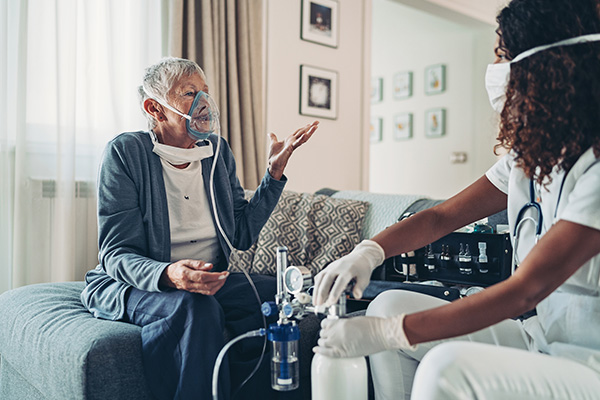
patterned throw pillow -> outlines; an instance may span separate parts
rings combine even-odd
[[[302,265],[307,267],[314,275],[331,262],[348,253],[362,240],[361,233],[369,202],[344,199],[334,199],[328,196],[284,191],[271,216],[261,231],[257,242],[249,251],[237,253],[242,265],[247,267],[249,258],[253,257],[250,272],[272,275],[276,275],[276,251],[279,246],[286,246],[288,250],[288,265]],[[230,269],[236,270],[238,266],[232,264]]]
[[[242,268],[250,273],[252,268],[252,263],[256,249],[257,245],[256,242],[247,250],[243,251],[235,249],[231,254],[229,259],[229,263],[228,270],[231,272],[242,272]]]

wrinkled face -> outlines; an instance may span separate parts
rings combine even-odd
[[[195,97],[198,92],[201,91],[208,93],[208,86],[202,77],[198,74],[191,75],[185,75],[175,82],[167,95],[167,99],[168,103],[183,114],[188,114]]]
[[[188,135],[186,125],[187,120],[183,117],[172,111],[166,107],[160,107],[161,112],[156,116],[158,125],[154,129],[161,143],[181,147],[189,147],[193,146],[194,140]],[[175,81],[165,98],[169,105],[183,114],[188,114],[193,103],[196,95],[200,91],[208,92],[208,87],[205,81],[199,74],[185,75]]]

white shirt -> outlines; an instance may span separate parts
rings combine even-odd
[[[220,247],[214,223],[210,209],[210,203],[205,188],[200,161],[193,161],[186,169],[178,169],[165,160],[161,158],[167,198],[171,237],[171,261],[177,261],[183,259],[195,259],[215,263],[220,251]]]
[[[525,321],[524,328],[533,340],[533,349],[554,355],[570,358],[588,365],[600,372],[600,255],[597,255],[585,264],[560,287],[537,305],[537,316]],[[541,202],[543,217],[543,235],[556,222],[561,219],[600,230],[600,161],[589,148],[579,159],[569,172],[563,183],[564,173],[552,173],[553,182],[546,190],[541,189]],[[508,154],[496,163],[486,174],[487,178],[500,190],[508,195],[508,215],[512,237],[518,212],[530,199],[530,182],[521,169],[516,167],[513,154]],[[533,246],[534,223],[525,223],[522,229],[517,252],[522,261]]]

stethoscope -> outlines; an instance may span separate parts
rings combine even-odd
[[[513,234],[514,241],[513,252],[513,261],[511,269],[511,274],[513,273],[520,263],[517,250],[518,246],[521,227],[527,221],[532,221],[535,225],[535,235],[534,246],[537,244],[542,233],[543,225],[543,215],[541,205],[535,198],[534,178],[531,178],[529,187],[530,199],[519,211],[516,218]],[[568,171],[565,171],[561,184],[554,214],[554,218],[556,218],[561,197]],[[534,209],[537,219],[532,216],[525,217],[525,213],[530,209]]]

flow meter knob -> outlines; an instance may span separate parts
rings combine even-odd
[[[267,301],[262,304],[261,309],[262,314],[267,317],[278,314],[278,308],[276,303],[272,301]]]
[[[289,303],[284,303],[282,307],[282,311],[285,316],[289,318],[290,318],[293,316],[294,312],[293,306]]]

